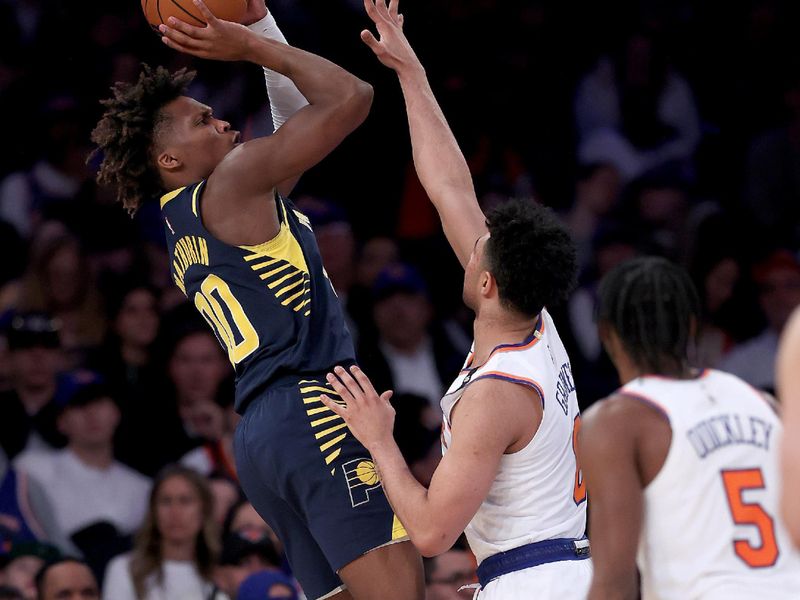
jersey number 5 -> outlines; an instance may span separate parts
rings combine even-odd
[[[194,301],[197,308],[215,332],[218,338],[227,349],[229,359],[234,366],[243,360],[257,349],[259,345],[259,336],[238,300],[234,296],[229,287],[224,281],[214,274],[210,274],[204,280],[201,286],[201,291],[195,294]]]
[[[774,565],[779,555],[779,551],[776,540],[773,518],[758,504],[744,502],[742,496],[744,491],[765,488],[761,469],[746,469],[722,471],[722,477],[733,521],[738,525],[748,525],[757,527],[761,538],[761,545],[755,548],[748,539],[734,539],[734,549],[738,557],[749,566],[755,568],[768,567]]]

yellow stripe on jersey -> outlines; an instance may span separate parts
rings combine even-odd
[[[160,206],[162,210],[167,203],[173,199],[181,193],[187,187],[185,186],[176,189],[171,191],[163,195],[160,200]]]
[[[198,192],[205,182],[204,181],[196,186],[192,194],[192,211],[195,216],[198,216],[197,203]]]

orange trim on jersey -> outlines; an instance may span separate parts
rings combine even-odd
[[[525,341],[520,344],[505,344],[497,346],[493,349],[483,364],[487,364],[494,355],[500,353],[526,350],[536,345],[544,334],[545,326],[545,321],[540,313],[537,324],[534,330]],[[462,372],[467,370],[472,366],[472,362],[475,353],[471,352],[466,365]]]
[[[497,371],[489,371],[491,372],[482,373],[469,383],[471,383],[486,378],[495,378],[512,382],[534,388],[539,395],[544,404],[544,393],[542,388],[539,383],[534,380],[524,377],[508,373]]]

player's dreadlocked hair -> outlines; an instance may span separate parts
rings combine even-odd
[[[551,308],[565,300],[575,285],[577,269],[575,246],[566,230],[551,210],[530,201],[512,200],[493,209],[487,216],[487,226],[490,233],[485,252],[488,269],[496,280],[500,299],[503,304],[525,315],[535,316],[546,306]]]
[[[100,102],[107,109],[91,134],[91,139],[98,147],[90,157],[90,161],[98,152],[104,157],[97,176],[98,183],[108,184],[117,189],[117,198],[132,216],[146,199],[156,197],[163,192],[163,184],[153,161],[153,145],[159,129],[166,122],[160,110],[168,103],[182,95],[195,76],[195,72],[182,69],[172,73],[160,66],[154,69],[144,64],[143,69],[135,85],[119,82],[112,88],[113,97]]]
[[[674,369],[684,369],[688,367],[687,350],[693,334],[693,324],[700,312],[699,298],[690,277],[685,270],[663,258],[657,257],[640,257],[621,264],[609,272],[600,283],[598,294],[597,319],[599,323],[606,323],[616,332],[626,350],[637,366],[651,373],[664,373]]]

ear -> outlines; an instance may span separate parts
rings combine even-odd
[[[616,332],[608,322],[600,321],[598,324],[598,334],[602,345],[612,362],[616,364],[616,359],[620,346],[620,341]]]
[[[174,172],[182,166],[182,161],[176,156],[168,150],[164,150],[157,155],[156,163],[158,168],[167,172]]]
[[[482,271],[479,276],[480,288],[480,292],[482,297],[486,298],[490,297],[494,293],[496,293],[497,285],[495,278],[489,271]]]

